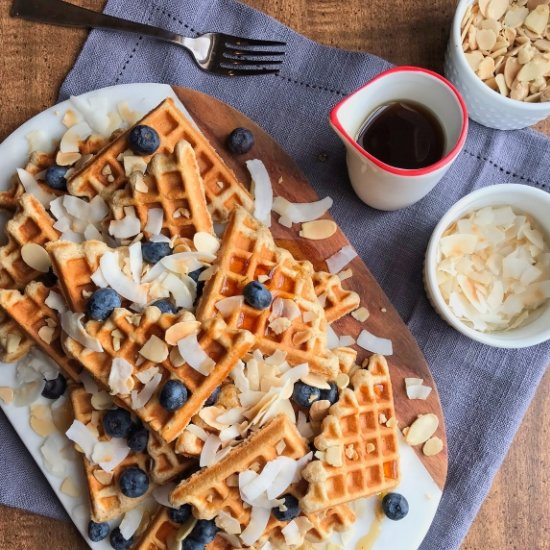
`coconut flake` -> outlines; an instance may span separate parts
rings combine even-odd
[[[108,382],[109,384],[111,395],[129,395],[132,385],[132,379],[133,367],[126,359],[119,357],[115,357],[112,361]]]
[[[340,272],[343,268],[347,266],[349,262],[353,260],[357,255],[357,253],[351,245],[346,245],[334,254],[328,258],[326,260],[327,267],[329,272],[334,274]]]
[[[304,456],[297,460],[297,467],[295,476],[291,483],[298,483],[302,478],[301,472],[309,462],[313,461],[313,452],[310,451]]]
[[[339,337],[331,326],[331,325],[327,323],[326,327],[327,341],[327,345],[328,349],[333,349],[337,347],[339,347],[340,344]]]
[[[43,206],[47,207],[52,200],[56,198],[55,194],[49,192],[45,190],[39,185],[34,176],[24,169],[18,168],[17,171],[18,177],[26,192],[34,196]]]
[[[13,405],[16,407],[20,407],[27,406],[34,402],[38,399],[43,388],[43,383],[40,379],[35,381],[27,383],[14,390],[14,398]]]
[[[215,255],[218,251],[220,247],[220,243],[219,239],[209,233],[202,231],[196,233],[193,237],[193,242],[195,247],[198,252]]]
[[[177,342],[179,352],[186,363],[191,367],[204,376],[208,376],[215,366],[215,361],[210,358],[202,348],[199,343],[197,338],[197,334],[192,334],[180,340]]]
[[[272,511],[269,509],[253,506],[251,512],[249,524],[242,533],[240,537],[243,543],[248,546],[253,545],[261,536],[267,526]]]
[[[204,442],[208,437],[209,434],[202,428],[194,424],[190,423],[186,428],[187,432],[188,431]]]
[[[144,228],[144,232],[148,233],[153,236],[160,235],[162,229],[164,218],[164,214],[162,208],[150,208],[147,213],[147,222]]]
[[[73,152],[79,152],[80,142],[88,138],[91,134],[92,130],[86,122],[81,122],[70,127],[65,133],[61,139],[59,147],[59,150],[64,153]]]
[[[102,197],[98,195],[89,202],[71,195],[63,195],[63,206],[67,214],[81,222],[87,222],[93,224],[97,223],[104,219],[108,215],[109,211],[108,206]]]
[[[60,316],[61,326],[64,332],[70,337],[92,351],[99,352],[103,352],[103,348],[98,339],[89,335],[83,326],[81,321],[84,316],[84,313],[78,313],[67,310],[61,313]]]
[[[91,455],[91,459],[95,464],[99,465],[101,469],[107,472],[111,472],[120,464],[124,461],[131,451],[124,439],[120,438],[112,438],[111,440],[105,441],[100,441],[95,444]]]
[[[119,239],[125,239],[133,237],[140,233],[141,229],[141,224],[139,219],[135,213],[135,209],[132,205],[128,207],[124,207],[125,216],[119,220],[111,220],[109,227],[109,234]]]
[[[162,282],[162,286],[169,291],[173,298],[177,307],[180,307],[186,309],[192,309],[196,294],[196,283],[191,278],[186,275],[179,277],[171,273],[168,273]]]
[[[293,481],[296,476],[298,468],[298,462],[287,457],[281,456],[274,460],[273,462],[278,461],[280,466],[277,473],[274,474],[270,484],[267,488],[267,496],[271,499],[275,499],[286,491]]]
[[[378,337],[364,329],[361,332],[357,340],[357,345],[370,352],[388,356],[393,354],[393,350],[392,341],[389,339]]]
[[[139,393],[135,390],[131,392],[132,410],[138,410],[144,407],[150,400],[156,390],[160,384],[162,380],[162,374],[157,372],[150,380],[146,382],[143,388]]]
[[[226,533],[236,535],[241,533],[241,526],[239,521],[223,510],[221,510],[215,518],[215,525]]]
[[[46,438],[40,447],[40,451],[42,455],[45,468],[53,475],[57,477],[65,477],[69,464],[62,454],[67,445],[67,441],[61,434],[54,432]]]
[[[124,539],[129,540],[137,531],[139,527],[143,517],[143,510],[140,506],[128,511],[125,515],[119,526],[120,533]]]
[[[121,270],[119,264],[119,255],[117,251],[114,252],[107,252],[102,255],[100,262],[101,275],[107,284],[122,296],[130,301],[143,305],[147,303],[147,290],[143,287],[127,277]]]
[[[414,400],[412,399],[426,400],[430,394],[433,388],[419,384],[414,385],[410,385],[406,386],[406,392],[408,399]]]
[[[216,454],[222,443],[219,437],[213,434],[209,434],[204,443],[201,453],[199,463],[200,467],[210,466],[216,462]]]
[[[52,290],[51,289],[45,301],[45,305],[55,310],[60,313],[67,311],[67,306],[65,301],[62,296],[58,293]]]
[[[240,295],[236,295],[224,298],[223,298],[215,303],[215,308],[221,313],[224,318],[226,318],[242,308],[244,303],[244,296]]]
[[[273,204],[273,190],[269,175],[263,162],[257,159],[245,161],[252,180],[252,190],[255,198],[254,215],[256,218],[268,227],[271,225],[271,211]]]
[[[136,242],[129,246],[128,250],[129,254],[130,270],[134,282],[139,284],[141,279],[141,274],[143,266],[143,260],[141,246],[141,242]]]
[[[65,434],[68,438],[79,446],[86,456],[90,461],[95,446],[98,442],[97,436],[81,422],[75,419]]]
[[[292,203],[279,195],[273,202],[273,210],[281,216],[279,223],[282,221],[293,223],[299,223],[312,221],[317,219],[324,215],[332,206],[333,200],[328,196],[320,200],[309,203]]]

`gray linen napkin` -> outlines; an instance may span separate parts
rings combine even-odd
[[[424,294],[421,273],[423,256],[431,231],[444,212],[464,194],[488,184],[515,182],[548,190],[550,183],[550,140],[531,131],[496,132],[472,123],[465,148],[438,187],[420,202],[404,210],[387,214],[366,207],[354,194],[347,179],[343,146],[330,128],[326,118],[333,104],[390,65],[371,55],[343,51],[316,44],[261,13],[230,0],[109,0],[105,12],[159,26],[184,34],[218,30],[238,35],[286,40],[289,48],[280,74],[247,79],[226,79],[199,72],[186,54],[177,47],[136,36],[93,30],[76,64],[61,89],[61,98],[114,84],[136,82],[162,82],[183,85],[209,93],[238,108],[263,126],[296,160],[320,195],[334,197],[333,215],[365,261],[417,339],[434,374],[445,412],[449,446],[449,475],[441,506],[421,549],[448,550],[458,547],[490,486],[550,359],[550,345],[542,345],[522,351],[497,350],[472,342],[447,326],[433,311]],[[0,458],[0,502],[61,518],[63,512],[3,416],[0,420],[0,439],[4,446]]]

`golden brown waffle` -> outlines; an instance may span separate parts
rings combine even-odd
[[[22,331],[45,353],[50,356],[71,379],[77,381],[82,368],[78,362],[67,356],[61,345],[60,336],[61,330],[58,324],[58,316],[56,311],[46,306],[45,301],[51,290],[39,282],[33,282],[28,284],[23,293],[18,290],[12,289],[0,290],[0,306],[19,326]],[[54,329],[50,342],[46,341],[39,333],[43,327],[49,327]]]
[[[21,247],[28,243],[35,243],[41,245],[58,238],[59,232],[53,228],[55,221],[46,211],[40,202],[32,195],[25,193],[20,197],[15,215],[6,223],[6,230],[8,237],[8,243],[0,248],[0,288],[24,288],[27,283],[38,278],[42,274],[32,268],[23,261],[21,254]]]
[[[322,271],[313,273],[313,281],[316,295],[324,300],[324,308],[327,321],[331,323],[339,319],[357,308],[360,304],[360,297],[356,292],[344,289],[341,280],[337,275]]]
[[[352,377],[353,389],[347,388],[341,392],[339,401],[330,408],[328,416],[323,420],[321,433],[315,438],[315,447],[325,454],[325,460],[314,460],[304,468],[302,475],[309,483],[308,493],[301,500],[301,508],[306,512],[313,512],[363,497],[367,497],[396,486],[399,481],[399,458],[396,421],[391,382],[386,359],[380,355],[372,355],[367,369],[360,369]],[[337,455],[342,461],[341,465],[332,465],[326,462],[329,453]],[[392,419],[391,428],[385,424]]]
[[[294,319],[286,330],[277,335],[269,326],[270,309],[258,310],[245,304],[224,318],[229,326],[248,329],[256,335],[258,347],[266,354],[271,354],[277,350],[286,351],[289,364],[308,362],[312,372],[319,373],[329,378],[334,378],[338,371],[338,360],[326,347],[326,319],[322,308],[317,300],[312,281],[313,268],[309,262],[297,262],[287,250],[276,247],[270,232],[242,208],[236,208],[225,231],[216,263],[218,269],[207,283],[197,310],[197,319],[204,320],[219,314],[215,304],[223,298],[242,294],[243,288],[248,282],[256,280],[261,276],[271,276],[264,283],[271,293],[274,300],[280,298],[292,300],[298,305],[302,315]],[[304,316],[312,317],[304,322]]]
[[[154,363],[142,357],[138,352],[153,334],[163,341],[166,330],[179,320],[178,316],[171,314],[161,314],[160,310],[154,306],[145,308],[142,315],[133,313],[123,308],[114,310],[109,319],[104,322],[88,321],[85,326],[86,331],[101,343],[105,352],[92,352],[68,336],[64,342],[64,348],[71,357],[78,360],[95,379],[107,388],[113,358],[124,358],[133,368],[133,376],[152,367],[158,367],[162,377],[161,383],[148,403],[135,413],[168,443],[172,442],[188,424],[193,415],[197,413],[211,394],[221,384],[240,358],[251,348],[255,338],[247,331],[229,329],[221,319],[212,319],[202,324],[198,337],[201,347],[216,363],[208,377],[204,376],[186,364],[174,368],[169,357],[160,363]],[[191,393],[187,401],[179,410],[172,412],[166,410],[159,404],[158,395],[169,378],[181,380]],[[129,395],[117,396],[131,409],[131,399]],[[143,384],[135,377],[134,391],[141,391]],[[115,338],[112,331],[118,331]]]
[[[305,514],[314,527],[306,534],[306,539],[312,542],[320,542],[326,540],[334,531],[341,532],[346,531],[352,527],[356,520],[356,515],[352,509],[346,504],[340,504],[316,513]]]
[[[197,158],[201,175],[204,182],[207,201],[211,215],[216,220],[222,221],[227,219],[232,209],[238,204],[252,211],[253,204],[251,196],[220,157],[205,137],[177,108],[171,98],[167,98],[154,109],[142,118],[137,124],[150,126],[158,132],[160,139],[160,145],[156,153],[171,153],[179,141],[184,140],[190,143],[194,150]],[[94,159],[73,175],[68,184],[69,192],[76,196],[91,198],[99,193],[106,198],[122,187],[127,181],[123,165],[117,158],[128,148],[127,140],[130,129],[102,149]],[[106,165],[110,167],[111,182],[104,173]],[[150,157],[144,157],[147,162]]]
[[[357,356],[357,350],[349,347],[340,347],[332,349],[333,353],[337,356],[339,363],[339,368],[340,372],[345,374],[349,374],[355,364]]]
[[[151,480],[159,484],[163,484],[195,466],[197,462],[193,459],[189,459],[175,453],[173,446],[166,443],[154,432],[150,431],[147,449],[148,454],[151,460],[150,469]]]
[[[7,363],[15,362],[27,355],[33,345],[33,341],[27,337],[16,322],[7,315],[4,311],[0,310],[0,361]]]
[[[161,208],[163,212],[162,234],[172,237],[192,238],[199,231],[213,233],[212,220],[207,207],[203,182],[199,170],[195,154],[190,144],[184,140],[176,144],[174,152],[168,155],[160,154],[154,155],[148,167],[146,176],[142,179],[131,179],[127,186],[113,194],[111,205],[115,220],[125,217],[124,207],[133,206],[140,221],[142,231],[147,225],[150,208]],[[145,193],[139,186],[146,186]]]
[[[89,294],[95,290],[96,286],[91,279],[92,274],[97,270],[102,255],[106,252],[112,250],[104,242],[91,240],[79,244],[68,241],[52,241],[45,246],[50,256],[54,270],[58,277],[61,288],[71,310],[77,312],[85,312]],[[124,254],[128,249],[124,247],[117,249]]]
[[[82,457],[89,491],[91,519],[96,522],[109,521],[118,517],[139,505],[154,488],[150,483],[149,491],[141,497],[135,498],[126,497],[120,490],[118,484],[118,479],[121,473],[128,467],[137,467],[147,472],[148,454],[131,452],[112,472],[112,476],[103,471],[99,466],[93,464],[83,454]],[[91,402],[91,396],[81,386],[77,386],[72,390],[70,395],[75,419],[90,427],[92,431],[97,432],[100,441],[107,441],[111,439],[103,430],[103,421],[104,411],[99,411],[94,409]]]

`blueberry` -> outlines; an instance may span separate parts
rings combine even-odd
[[[387,493],[382,500],[382,508],[385,514],[389,519],[397,521],[403,519],[408,514],[409,508],[408,502],[404,496],[398,493]]]
[[[65,175],[68,170],[69,166],[63,166],[53,165],[47,169],[46,173],[45,178],[47,185],[53,189],[60,190],[66,190],[66,183]]]
[[[295,383],[292,398],[298,405],[305,408],[309,408],[312,404],[314,402],[320,399],[321,394],[321,390],[315,387],[310,386],[300,381]]]
[[[65,377],[61,374],[59,374],[58,377],[52,380],[47,380],[41,394],[45,398],[54,400],[59,398],[65,391],[67,386],[67,382]]]
[[[332,404],[336,403],[339,399],[339,395],[337,385],[333,382],[329,382],[330,389],[325,389],[320,391],[320,400],[328,400]]]
[[[206,269],[206,267],[202,267],[188,273],[189,277],[193,279],[197,284],[200,282],[199,279],[200,274]]]
[[[188,537],[182,541],[181,550],[205,550],[205,544],[202,543],[192,538]]]
[[[173,379],[166,382],[159,395],[159,401],[162,407],[171,412],[175,411],[181,408],[188,399],[188,391],[184,384],[178,380]]]
[[[281,511],[278,506],[272,508],[272,512],[276,519],[283,521],[289,521],[295,518],[299,515],[300,511],[298,500],[297,498],[290,494],[286,494],[282,497],[284,502],[285,511]]]
[[[132,420],[129,412],[118,407],[117,409],[108,410],[103,417],[103,427],[106,434],[112,437],[123,438],[127,437],[132,426]]]
[[[158,242],[146,241],[148,242],[143,242],[141,247],[143,259],[146,263],[155,264],[159,261],[166,256],[173,254],[168,242]]]
[[[87,314],[92,320],[103,321],[108,318],[115,308],[121,307],[122,303],[119,294],[114,290],[110,288],[100,288],[93,293],[88,302],[87,309]]]
[[[122,472],[119,479],[119,486],[122,493],[129,498],[136,498],[145,494],[149,487],[149,480],[147,475],[144,471],[137,467],[129,467]]]
[[[155,152],[160,147],[160,139],[158,133],[154,128],[144,125],[138,125],[131,129],[128,138],[128,143],[133,152],[140,155],[149,155]]]
[[[172,509],[172,508],[168,510],[168,514],[171,521],[175,523],[181,524],[185,523],[186,520],[191,517],[192,512],[191,505],[185,504],[180,507],[176,509]]]
[[[245,286],[243,290],[244,299],[246,303],[255,309],[262,310],[267,308],[271,305],[272,297],[270,292],[264,285],[257,281],[252,281]]]
[[[205,545],[211,542],[215,537],[218,531],[218,529],[215,524],[214,520],[198,520],[188,537],[194,540]]]
[[[88,535],[89,539],[93,542],[98,542],[104,539],[108,536],[110,528],[108,523],[104,522],[102,523],[97,523],[91,520],[88,525]]]
[[[253,146],[255,141],[254,136],[251,131],[245,128],[238,127],[234,129],[229,135],[227,140],[227,144],[228,148],[232,153],[237,154],[244,154],[250,151]]]
[[[134,452],[143,452],[147,447],[149,437],[149,433],[147,429],[141,424],[133,424],[130,428],[127,437],[127,443],[129,448]]]
[[[111,546],[116,550],[129,550],[133,544],[134,540],[133,537],[127,540],[122,535],[120,531],[119,527],[117,527],[111,531],[110,540]]]
[[[205,402],[205,406],[210,406],[214,405],[217,401],[219,397],[221,390],[221,386],[218,386],[209,397]]]
[[[150,305],[157,307],[161,312],[162,313],[170,313],[174,314],[178,311],[177,310],[176,306],[171,303],[170,301],[161,299],[154,302]]]

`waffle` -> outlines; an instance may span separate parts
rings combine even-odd
[[[337,275],[322,271],[320,272],[315,272],[313,276],[313,281],[316,295],[324,300],[324,307],[326,319],[330,323],[334,322],[357,308],[360,304],[360,297],[356,292],[344,289],[341,280]]]
[[[322,460],[314,460],[304,468],[302,475],[309,483],[308,493],[301,500],[301,508],[306,512],[313,512],[363,497],[367,497],[396,486],[399,481],[399,460],[396,422],[391,428],[380,422],[395,418],[391,381],[385,357],[378,355],[372,355],[367,369],[360,369],[352,377],[353,390],[348,387],[341,392],[339,401],[330,408],[328,416],[323,420],[321,433],[315,438],[315,446],[323,452],[332,447],[339,447],[343,462],[343,466],[333,466]]]
[[[313,268],[309,262],[297,262],[287,250],[276,247],[270,232],[242,208],[236,208],[225,231],[216,264],[218,269],[207,283],[197,310],[197,319],[204,320],[217,315],[216,303],[223,298],[241,294],[245,285],[263,275],[271,277],[263,283],[271,292],[273,299],[282,298],[294,301],[298,306],[302,314],[291,322],[289,327],[278,335],[268,327],[271,309],[257,310],[245,304],[228,315],[225,320],[229,326],[248,329],[256,335],[258,347],[266,354],[271,354],[277,350],[286,351],[289,364],[308,362],[312,371],[334,379],[338,368],[336,357],[326,349],[326,321],[323,310],[317,300],[312,281]],[[305,314],[311,317],[306,323],[303,319]]]
[[[27,283],[38,278],[42,274],[32,268],[23,261],[21,254],[21,247],[29,242],[43,245],[47,242],[58,238],[59,232],[53,228],[55,221],[46,211],[40,202],[32,195],[25,193],[20,197],[15,215],[6,223],[6,230],[8,237],[8,243],[0,248],[0,288],[24,288]]]
[[[357,356],[357,350],[349,347],[338,347],[332,349],[333,353],[337,356],[339,363],[339,369],[341,373],[345,374],[349,374],[355,364]]]
[[[161,144],[156,153],[171,153],[179,141],[184,140],[188,141],[194,149],[205,188],[206,197],[210,213],[215,220],[222,221],[227,219],[232,209],[238,204],[252,211],[253,204],[251,196],[219,156],[203,134],[177,109],[172,98],[167,98],[136,124],[152,126],[159,134]],[[73,175],[68,184],[69,192],[76,196],[91,198],[100,193],[107,198],[126,183],[126,176],[122,163],[117,159],[127,148],[128,130],[102,149],[94,159]],[[106,166],[110,167],[111,182],[103,173]],[[147,162],[150,157],[144,157]]]
[[[134,374],[144,371],[154,366],[159,368],[162,375],[161,383],[147,404],[135,413],[168,443],[172,442],[186,426],[212,393],[223,381],[239,359],[250,349],[254,342],[253,336],[246,331],[228,329],[222,319],[213,319],[202,324],[198,337],[200,345],[216,364],[209,376],[205,377],[186,364],[175,368],[169,357],[161,363],[153,363],[137,353],[153,334],[163,340],[166,329],[179,320],[178,316],[171,314],[161,314],[160,310],[154,306],[145,308],[142,315],[135,314],[123,308],[114,310],[109,319],[104,322],[88,321],[85,326],[86,331],[103,345],[104,352],[92,352],[68,336],[64,342],[65,349],[70,356],[78,360],[91,375],[105,387],[109,388],[108,382],[113,358],[122,358],[132,365]],[[180,409],[174,412],[167,411],[159,404],[158,395],[163,386],[169,378],[180,379],[191,392],[189,399]],[[119,333],[119,349],[114,350],[115,340],[112,334],[116,329]],[[130,409],[132,403],[129,395],[119,397]],[[140,391],[143,385],[135,377],[135,390]]]
[[[51,290],[39,282],[33,282],[28,284],[23,293],[15,289],[8,289],[0,290],[0,306],[18,325],[23,332],[45,353],[50,356],[71,379],[77,381],[82,368],[78,362],[67,356],[61,345],[60,336],[61,330],[58,326],[58,316],[56,311],[46,306],[45,301]],[[51,342],[46,341],[38,334],[41,328],[48,325],[55,328]]]
[[[0,310],[0,361],[7,363],[13,363],[26,356],[32,347],[33,341],[25,335],[16,322],[4,312]]]
[[[97,288],[91,279],[92,274],[97,270],[101,256],[106,252],[112,250],[104,242],[91,240],[79,244],[68,241],[52,241],[45,246],[50,256],[54,270],[58,277],[61,288],[71,310],[78,312],[85,312],[89,293]],[[128,250],[124,247],[117,249],[123,253]]]
[[[191,238],[198,231],[213,233],[212,221],[207,207],[203,183],[193,149],[189,143],[182,140],[176,144],[175,151],[171,155],[158,154],[154,155],[147,169],[147,176],[139,180],[131,179],[126,187],[115,192],[112,197],[112,208],[115,220],[125,217],[124,207],[133,206],[140,221],[142,231],[146,226],[151,208],[161,208],[163,212],[162,232],[171,237]],[[139,184],[147,186],[147,191],[138,190]]]
[[[139,505],[153,489],[152,483],[147,494],[137,498],[130,498],[123,495],[118,486],[118,477],[127,467],[137,467],[147,472],[148,457],[146,453],[136,453],[132,452],[113,470],[111,478],[105,475],[100,467],[92,463],[83,455],[83,462],[89,491],[91,519],[96,522],[109,521],[118,517]],[[91,404],[91,396],[82,387],[78,386],[71,391],[71,398],[75,419],[92,428],[94,432],[98,433],[100,441],[107,441],[111,439],[103,430],[102,419],[105,411],[96,411]]]
[[[182,455],[177,455],[171,445],[167,444],[154,432],[150,431],[147,449],[148,454],[151,460],[149,469],[152,481],[159,484],[163,484],[195,466],[197,461],[180,456]]]

